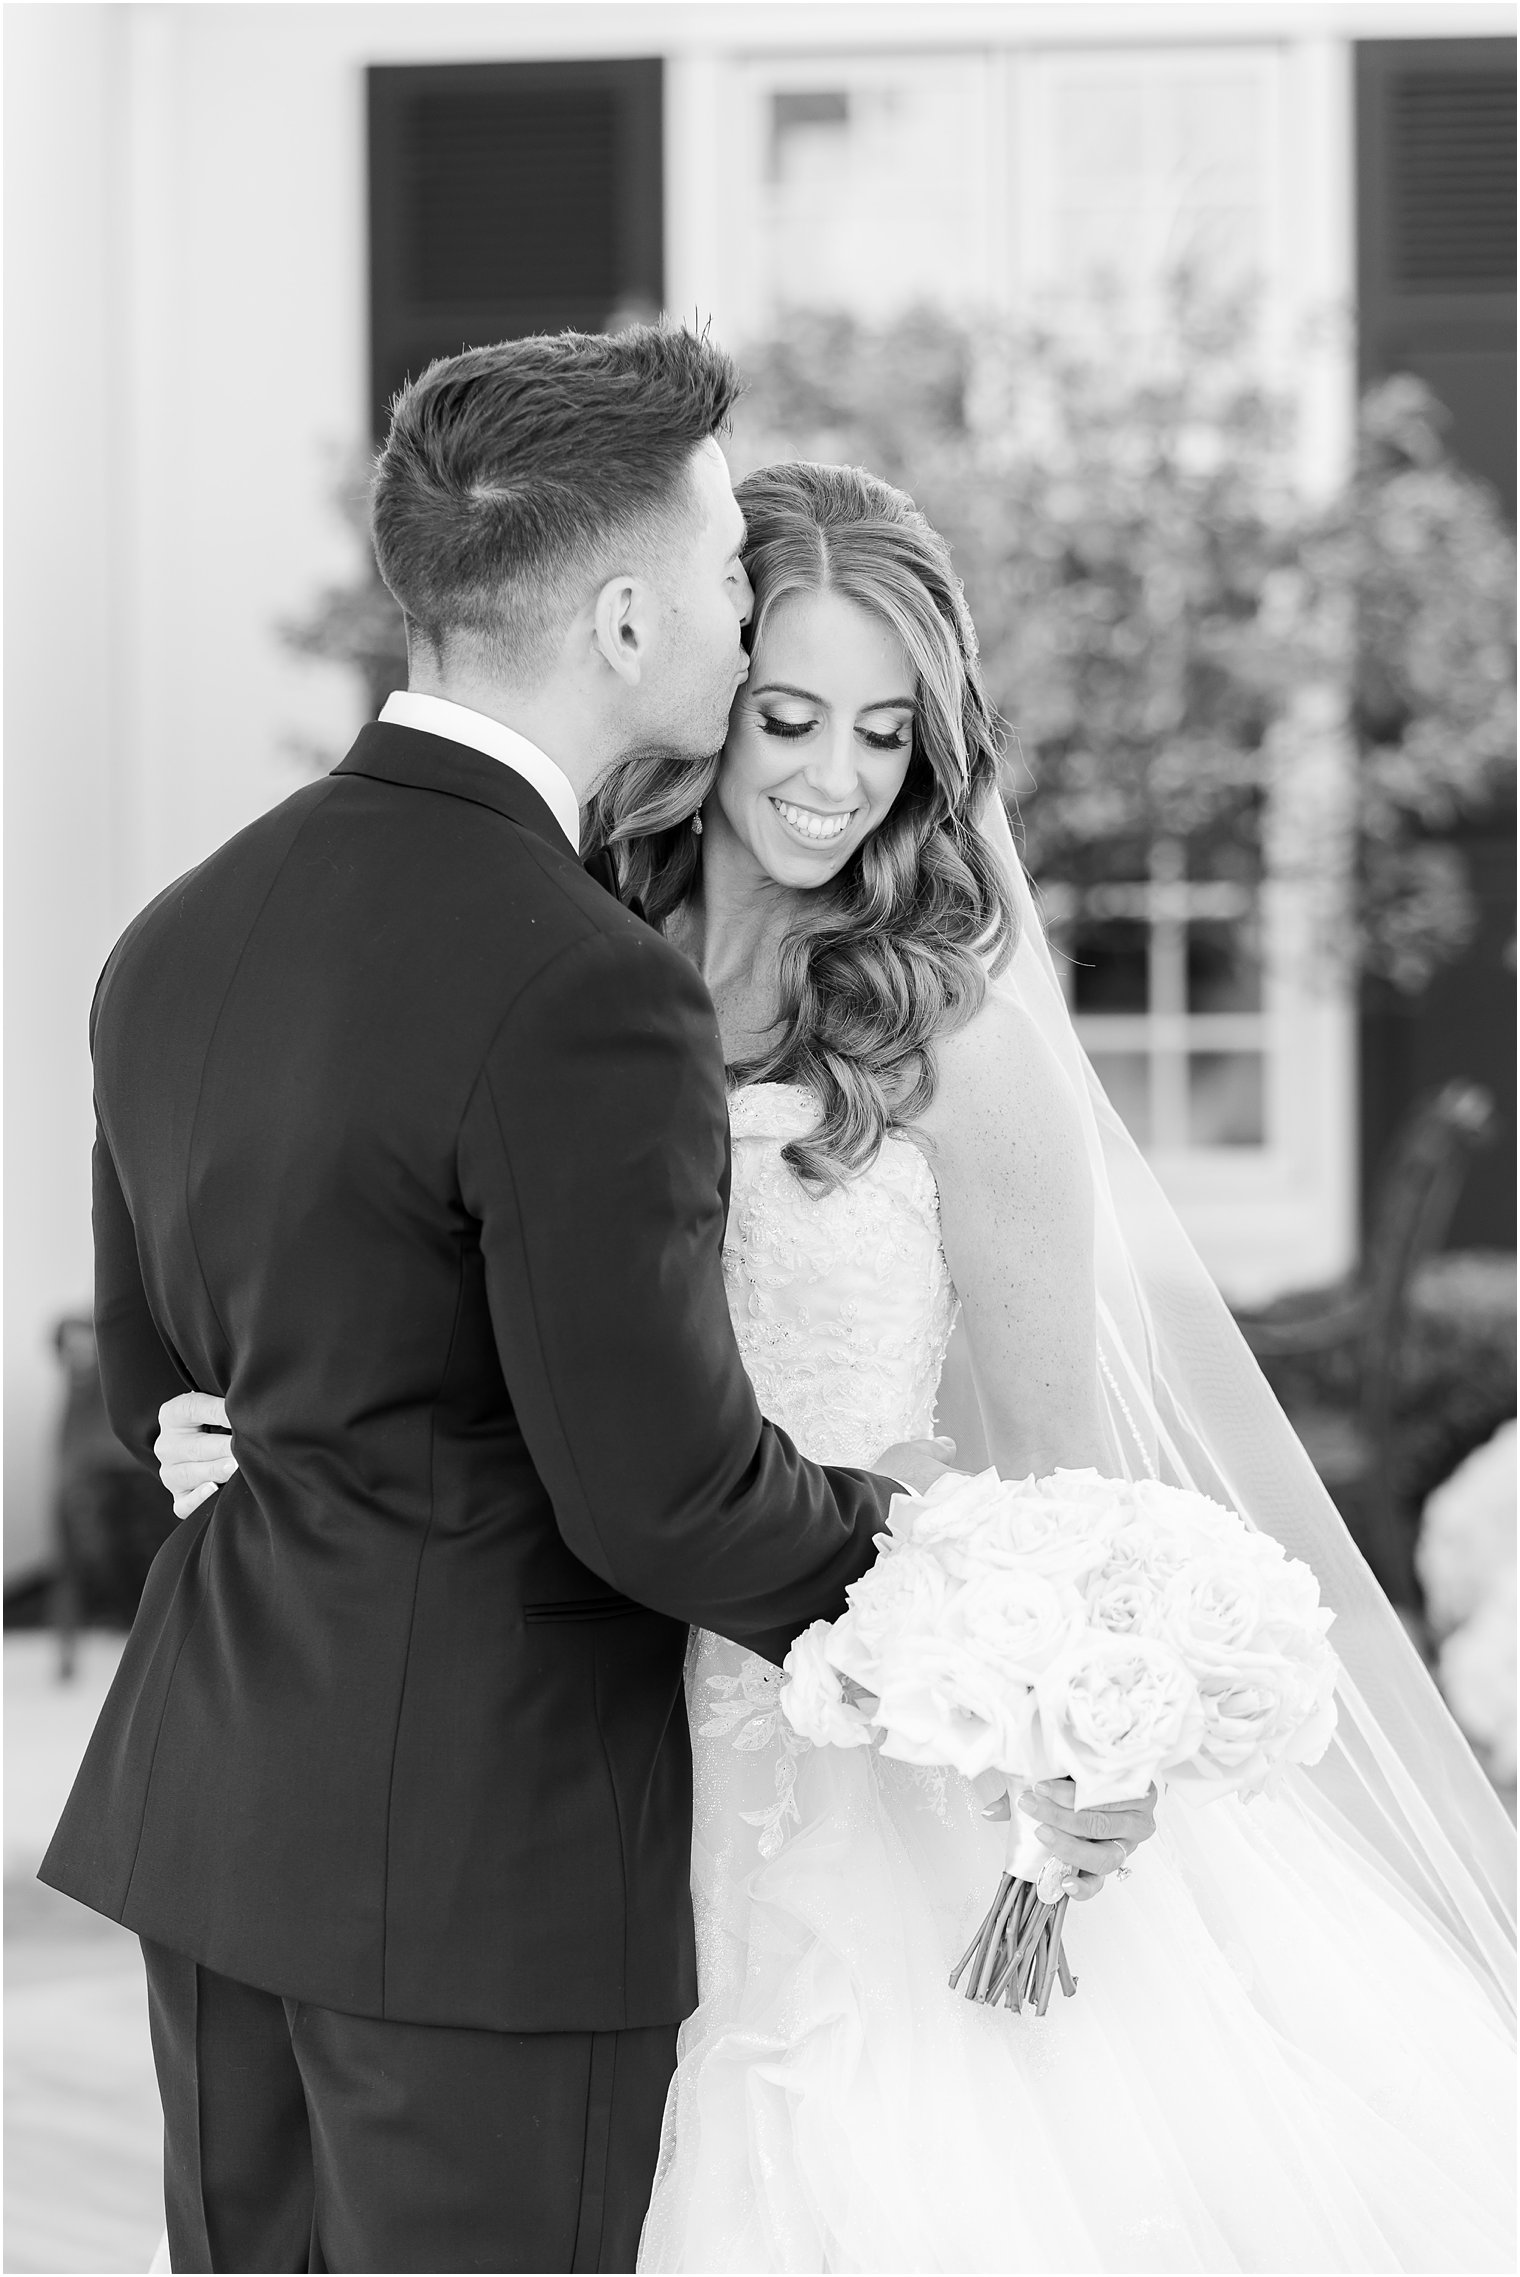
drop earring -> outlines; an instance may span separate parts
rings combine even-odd
[[[703,830],[703,823],[700,811],[693,815],[691,823],[693,835],[700,836]]]

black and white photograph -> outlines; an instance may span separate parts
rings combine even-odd
[[[1516,10],[1493,0],[6,0],[3,30],[5,1030],[4,2269],[8,2272],[1114,2273],[1512,2272],[1516,2264]]]

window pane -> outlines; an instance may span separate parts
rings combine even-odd
[[[1051,144],[1044,171],[1051,210],[1043,222],[1055,278],[1062,288],[1084,289],[1101,276],[1131,292],[1155,287],[1169,268],[1188,262],[1222,284],[1259,273],[1267,247],[1267,81],[1259,56],[1142,54],[1132,50],[1122,59],[1052,57]]]
[[[1263,1059],[1259,1053],[1229,1052],[1225,1053],[1196,1053],[1189,1056],[1188,1142],[1192,1147],[1260,1146],[1265,1143]]]
[[[1149,1058],[1144,1052],[1094,1052],[1091,1056],[1093,1066],[1113,1105],[1137,1145],[1143,1148],[1150,1143],[1151,1133]]]
[[[756,316],[767,325],[789,308],[844,309],[872,322],[884,320],[922,301],[953,305],[985,298],[982,216],[987,205],[979,124],[984,112],[984,68],[979,60],[932,56],[910,66],[861,54],[845,61],[757,68],[762,177],[754,186],[758,227]]]
[[[836,130],[842,140],[848,128],[850,110],[849,95],[843,90],[808,92],[777,92],[771,99],[772,132],[770,158],[771,179],[779,179],[791,164],[804,171],[806,167],[805,153],[810,140],[816,147],[819,140],[816,129]],[[826,137],[822,147],[829,148]]]
[[[1258,935],[1255,923],[1218,919],[1193,919],[1188,928],[1187,984],[1188,1010],[1194,1013],[1255,1012],[1262,1008],[1262,982]]]
[[[1064,946],[1072,961],[1074,1007],[1078,1013],[1141,1012],[1148,1010],[1148,928],[1138,919],[1115,919],[1102,922],[1078,921],[1066,935]]]

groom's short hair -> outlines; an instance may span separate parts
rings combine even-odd
[[[511,340],[434,361],[396,396],[371,485],[371,529],[380,574],[406,617],[408,630],[442,660],[461,639],[482,648],[503,678],[530,686],[547,668],[572,616],[607,574],[650,562],[686,530],[697,507],[690,466],[694,451],[722,427],[740,386],[732,362],[718,347],[688,330],[645,325],[609,336],[568,333]]]

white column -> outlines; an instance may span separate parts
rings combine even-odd
[[[89,1213],[90,1083],[86,1023],[94,980],[119,924],[111,792],[122,703],[113,622],[119,592],[106,534],[117,525],[120,468],[112,415],[119,379],[116,336],[104,313],[114,255],[107,223],[117,192],[110,138],[116,10],[106,5],[14,8],[5,23],[5,583],[6,587],[5,1090],[5,1569],[8,1580],[37,1572],[48,1555],[48,1505],[61,1385],[50,1336],[59,1315],[89,1309],[92,1277]]]
[[[176,561],[174,537],[188,476],[187,397],[197,378],[184,344],[193,319],[194,282],[182,258],[181,105],[177,49],[182,11],[168,5],[139,5],[113,10],[117,69],[113,106],[121,175],[112,202],[111,327],[118,349],[112,444],[121,484],[112,562],[122,745],[114,782],[118,913],[121,924],[175,874],[183,832],[175,826],[173,776],[175,623],[185,624],[175,591],[193,583],[193,564]],[[237,514],[237,464],[228,465],[227,513]]]
[[[727,347],[735,344],[742,312],[736,274],[737,250],[728,238],[733,202],[728,193],[736,92],[729,67],[716,49],[704,48],[667,54],[664,86],[665,304],[671,319],[700,325],[710,320],[715,337]]]
[[[1287,111],[1298,124],[1288,174],[1288,240],[1297,261],[1289,281],[1295,292],[1302,347],[1299,356],[1300,480],[1310,500],[1327,500],[1346,482],[1353,468],[1357,401],[1356,334],[1354,61],[1349,37],[1311,36],[1293,41],[1288,49]],[[1311,925],[1309,951],[1317,966],[1312,1020],[1321,1075],[1315,1143],[1323,1198],[1321,1258],[1326,1279],[1350,1266],[1358,1249],[1358,1006],[1355,980],[1332,970],[1333,952],[1314,953]],[[1323,844],[1341,843],[1352,858],[1346,830],[1355,757],[1347,715],[1349,688],[1344,675],[1302,692],[1295,720],[1301,747],[1302,813],[1320,811]],[[1308,899],[1317,912],[1321,943],[1339,932],[1340,883],[1333,874],[1318,880]]]
[[[1290,143],[1285,170],[1287,267],[1283,285],[1293,304],[1298,337],[1291,343],[1299,379],[1301,476],[1312,495],[1322,498],[1337,489],[1352,465],[1355,412],[1355,137],[1353,61],[1349,39],[1316,35],[1292,41],[1287,51],[1286,106]]]

